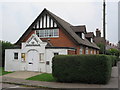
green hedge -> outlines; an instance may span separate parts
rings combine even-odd
[[[54,78],[58,81],[63,82],[78,82],[89,83],[93,84],[91,83],[100,84],[106,84],[109,80],[111,76],[112,61],[112,57],[111,56],[101,55],[70,55],[72,56],[68,55],[59,55],[54,57],[52,63],[53,63],[52,66],[52,74]]]
[[[118,57],[114,56],[109,56],[112,62],[112,66],[116,66],[118,61]]]

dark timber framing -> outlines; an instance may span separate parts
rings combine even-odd
[[[77,45],[84,45],[85,46],[94,48],[99,50],[99,47],[98,47],[94,44],[91,43],[85,39],[86,40],[83,40],[76,34],[75,33],[70,26],[72,26],[72,25],[60,18],[52,13],[46,9],[45,8],[42,12],[35,20],[29,27],[25,32],[15,44],[17,45],[21,45],[21,43],[25,40],[23,39],[29,35],[32,30],[33,32],[33,28],[38,21],[38,20],[42,19],[42,28],[39,27],[39,29],[45,29],[44,26],[44,16],[47,14],[48,15],[50,19],[49,20],[49,28],[51,28],[51,24],[50,26],[51,22],[51,19],[57,26],[58,28],[59,26],[59,29],[63,30],[63,31],[69,38],[71,40]],[[38,30],[38,28],[34,28],[34,30]],[[55,28],[57,27],[52,27]]]
[[[42,29],[44,26],[44,16],[42,16]]]
[[[47,13],[46,15],[46,29],[47,27]]]
[[[49,27],[51,27],[51,17],[49,17]]]

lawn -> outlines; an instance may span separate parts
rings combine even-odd
[[[50,74],[45,73],[35,76],[31,77],[25,80],[29,80],[38,81],[45,81],[50,82],[57,81],[53,78],[52,74]]]
[[[8,72],[4,71],[4,68],[2,67],[0,67],[0,76],[10,73],[11,73],[13,72]]]

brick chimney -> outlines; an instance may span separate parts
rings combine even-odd
[[[109,45],[109,41],[106,41],[106,44]]]
[[[96,29],[96,37],[101,37],[101,31],[98,29]]]

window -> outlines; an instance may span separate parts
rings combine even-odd
[[[93,38],[91,38],[91,42],[93,42]]]
[[[94,54],[96,54],[96,50],[94,50]]]
[[[82,39],[85,39],[85,36],[83,32],[82,35]]]
[[[21,53],[21,55],[22,61],[25,61],[25,53]]]
[[[39,31],[36,31],[36,34],[39,38]]]
[[[54,53],[54,57],[56,55],[59,55],[59,53]]]
[[[39,56],[40,63],[42,61],[44,61],[44,53],[40,53]]]
[[[14,53],[14,59],[18,59],[18,53]]]
[[[59,29],[49,29],[51,30],[45,29],[47,30],[36,30],[36,35],[39,37],[44,37],[42,38],[48,37],[46,38],[51,37],[59,37]]]
[[[92,55],[92,50],[93,52],[92,48],[90,52]]]
[[[86,54],[88,54],[88,47],[86,47]]]
[[[81,46],[80,50],[80,54],[84,54],[82,52],[83,50]]]

